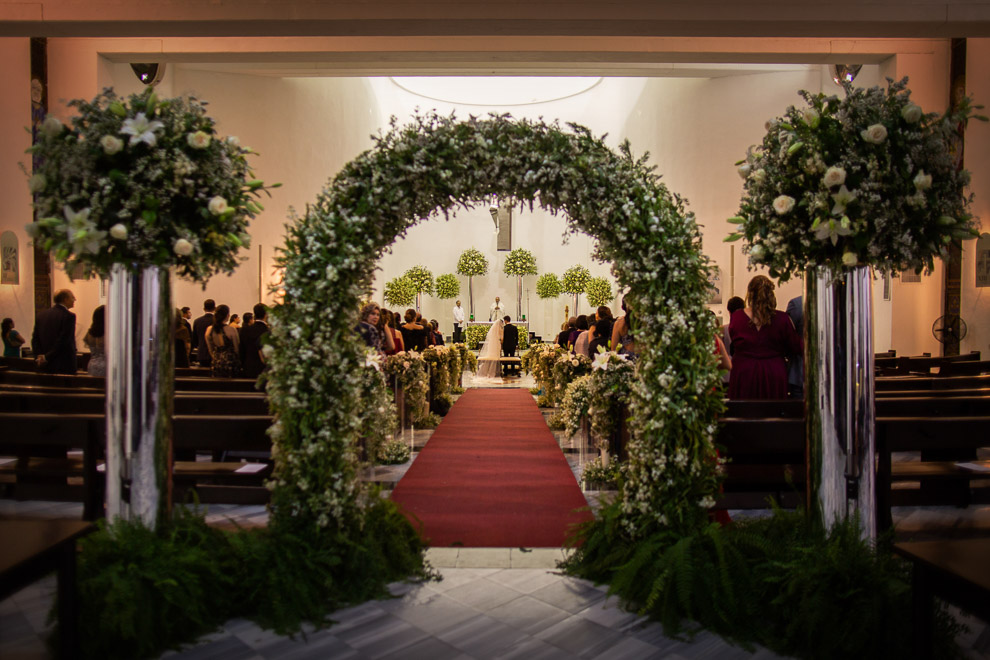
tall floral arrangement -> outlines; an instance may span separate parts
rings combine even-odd
[[[591,370],[591,360],[584,355],[565,353],[559,353],[552,367],[553,387],[547,391],[548,398],[555,406],[561,402],[569,384],[578,377],[588,374]]]
[[[739,227],[726,241],[744,238],[751,263],[767,266],[772,276],[785,280],[811,266],[822,264],[838,274],[844,267],[871,265],[882,271],[933,269],[935,256],[944,255],[948,244],[979,235],[969,208],[972,196],[965,193],[970,174],[958,168],[953,148],[959,131],[974,114],[967,99],[954,112],[941,115],[925,112],[910,99],[906,78],[898,82],[889,79],[886,88],[855,89],[846,84],[844,98],[801,91],[806,107],[788,107],[783,116],[769,121],[763,143],[751,150],[738,167],[745,186],[738,216],[728,220]]]
[[[591,278],[590,271],[585,267],[581,265],[575,265],[570,268],[563,274],[562,281],[562,286],[565,293],[577,295],[585,292],[586,287]]]
[[[410,281],[417,293],[424,293],[428,295],[433,295],[434,291],[434,279],[432,273],[425,267],[421,265],[410,267],[402,276]]]
[[[488,261],[484,254],[475,248],[470,248],[462,252],[459,257],[456,269],[457,274],[469,277],[478,276],[487,274],[489,267]]]
[[[460,286],[459,282],[454,274],[442,274],[436,278],[435,283],[436,297],[440,299],[452,299],[457,297],[460,292]]]
[[[415,300],[417,292],[415,284],[404,276],[400,276],[389,281],[385,284],[383,295],[385,302],[390,305],[400,307],[406,307],[412,304]]]
[[[81,266],[85,274],[108,274],[114,263],[133,268],[152,266],[173,267],[178,275],[201,282],[220,272],[232,272],[238,264],[237,251],[249,245],[248,222],[264,208],[255,199],[268,188],[252,172],[246,157],[253,152],[234,137],[222,138],[216,131],[215,121],[206,114],[206,103],[194,98],[159,99],[152,89],[121,99],[108,87],[92,101],[73,100],[69,104],[77,113],[67,126],[54,116],[46,117],[32,149],[37,164],[28,182],[35,199],[36,221],[26,227],[37,245],[71,268]]]
[[[503,268],[503,272],[509,276],[518,276],[537,275],[537,270],[536,259],[532,252],[523,248],[516,248],[507,255]]]
[[[427,398],[429,387],[429,381],[426,363],[421,354],[415,351],[403,351],[384,359],[382,366],[383,373],[395,381],[403,390],[407,420],[417,423],[429,414]]]
[[[558,297],[563,291],[562,285],[558,276],[553,273],[545,273],[538,278],[536,285],[536,293],[539,298],[544,299],[549,299]]]
[[[585,292],[588,301],[593,307],[597,307],[611,303],[615,299],[610,280],[604,277],[591,278],[586,285]]]

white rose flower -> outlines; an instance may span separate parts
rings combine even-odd
[[[748,163],[744,163],[739,166],[737,171],[740,177],[745,180],[749,176],[751,169],[751,165]]]
[[[873,144],[881,144],[887,139],[887,128],[882,124],[873,124],[861,132],[861,136],[863,140]]]
[[[780,195],[773,201],[773,208],[778,215],[784,215],[790,212],[793,208],[795,204],[794,198],[786,195]]]
[[[211,137],[203,131],[195,131],[197,132],[187,134],[187,143],[191,148],[198,149],[204,149],[208,147],[211,141]]]
[[[751,260],[756,261],[761,261],[765,256],[765,250],[762,245],[752,245],[749,252]]]
[[[231,146],[236,148],[240,147],[240,142],[238,136],[228,136],[226,139],[227,144]]]
[[[124,141],[112,135],[105,135],[100,140],[100,144],[105,154],[109,155],[113,155],[121,151],[124,146]]]
[[[920,170],[918,174],[914,177],[913,182],[918,191],[922,191],[931,188],[932,184],[932,175],[924,173],[924,170]]]
[[[192,243],[186,239],[180,238],[174,242],[173,249],[174,253],[179,256],[188,256],[192,254],[194,247]]]
[[[902,108],[901,113],[902,118],[908,123],[912,124],[917,122],[921,119],[923,112],[919,106],[913,103],[909,103]]]
[[[752,177],[757,184],[761,184],[765,183],[767,176],[765,170],[761,168],[752,173]]]
[[[109,232],[112,237],[119,240],[123,240],[127,238],[128,232],[127,227],[121,223],[117,223],[110,228]]]
[[[813,128],[817,127],[820,120],[820,116],[816,109],[812,107],[808,107],[803,109],[801,112],[803,121],[809,126]]]
[[[227,201],[221,196],[215,196],[209,201],[208,208],[213,215],[221,215],[227,211],[228,207]]]
[[[837,166],[833,166],[828,168],[824,176],[824,184],[830,188],[844,184],[846,177],[846,171],[842,168]]]
[[[61,121],[57,117],[50,115],[42,122],[41,130],[43,134],[49,137],[54,137],[60,135],[64,127]]]
[[[36,174],[31,176],[28,180],[29,189],[31,193],[39,193],[46,187],[47,181],[44,175]]]
[[[843,265],[847,266],[852,267],[857,265],[859,261],[858,257],[856,253],[847,251],[842,256],[842,261]]]

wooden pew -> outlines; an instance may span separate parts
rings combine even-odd
[[[729,461],[724,467],[723,493],[718,498],[715,508],[728,509],[768,508],[768,498],[773,497],[782,507],[793,508],[803,502],[806,479],[806,454],[805,423],[803,417],[769,418],[728,417],[721,419],[716,442],[721,456]],[[733,406],[737,411],[745,406]]]
[[[878,394],[885,391],[896,390],[902,391],[911,390],[948,390],[971,389],[990,389],[990,375],[977,375],[975,376],[956,376],[936,377],[929,376],[877,377],[875,387]]]
[[[74,375],[44,374],[6,369],[0,371],[0,385],[17,386],[35,386],[61,388],[77,388],[105,390],[105,379],[81,374]],[[175,391],[247,392],[257,392],[257,381],[253,379],[236,378],[228,379],[197,377],[176,377],[175,382]]]

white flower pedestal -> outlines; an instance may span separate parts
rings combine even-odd
[[[808,477],[808,510],[826,526],[858,514],[863,538],[874,539],[876,535],[874,361],[872,317],[872,276],[868,265],[847,269],[838,279],[825,267],[811,268],[806,273],[805,318],[805,393],[807,405]]]

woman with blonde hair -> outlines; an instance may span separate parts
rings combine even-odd
[[[785,358],[803,353],[803,342],[786,313],[777,310],[773,284],[767,276],[759,275],[751,280],[747,288],[746,307],[732,313],[729,330],[733,350],[729,386],[729,399],[787,399],[787,371]]]

